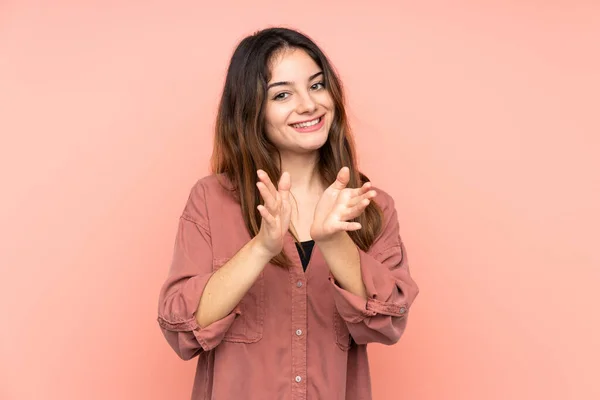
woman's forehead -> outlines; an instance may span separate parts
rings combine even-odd
[[[315,61],[302,49],[285,49],[274,54],[269,63],[270,81],[283,81],[287,82],[302,81],[308,80],[321,70]]]

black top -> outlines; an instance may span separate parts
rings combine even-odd
[[[304,271],[306,271],[311,255],[314,245],[314,240],[308,240],[310,241],[306,241],[299,243],[301,244],[296,243],[296,247],[297,247],[302,264]],[[305,250],[303,254],[301,249]]]

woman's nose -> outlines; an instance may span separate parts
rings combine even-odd
[[[317,107],[317,105],[313,98],[307,93],[300,97],[300,100],[297,107],[297,112],[300,113],[310,113],[315,111]]]

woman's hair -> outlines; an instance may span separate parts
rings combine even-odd
[[[274,56],[287,49],[300,49],[305,51],[323,71],[325,87],[333,98],[334,114],[327,141],[319,150],[318,171],[325,182],[334,182],[340,169],[346,165],[350,170],[350,181],[347,187],[358,188],[369,179],[358,170],[354,145],[344,106],[345,101],[340,80],[326,56],[310,38],[296,31],[284,28],[269,28],[244,38],[233,53],[227,73],[216,121],[214,147],[211,162],[212,173],[226,175],[240,204],[245,224],[252,238],[259,233],[261,217],[256,208],[263,201],[256,186],[256,169],[264,170],[276,186],[281,176],[281,158],[277,148],[270,142],[265,133],[265,106],[267,98],[267,85],[270,79],[270,62]],[[364,251],[370,247],[381,230],[382,224],[382,212],[375,202],[371,202],[362,214],[354,221],[361,222],[361,230],[348,232],[357,246]],[[283,251],[271,260],[276,265],[284,267],[292,265],[289,258]]]

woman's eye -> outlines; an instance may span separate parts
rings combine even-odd
[[[274,100],[282,100],[286,98],[290,94],[288,93],[283,92],[276,95],[273,99]]]
[[[326,88],[323,82],[319,82],[314,84],[310,87],[314,90],[318,90]]]

